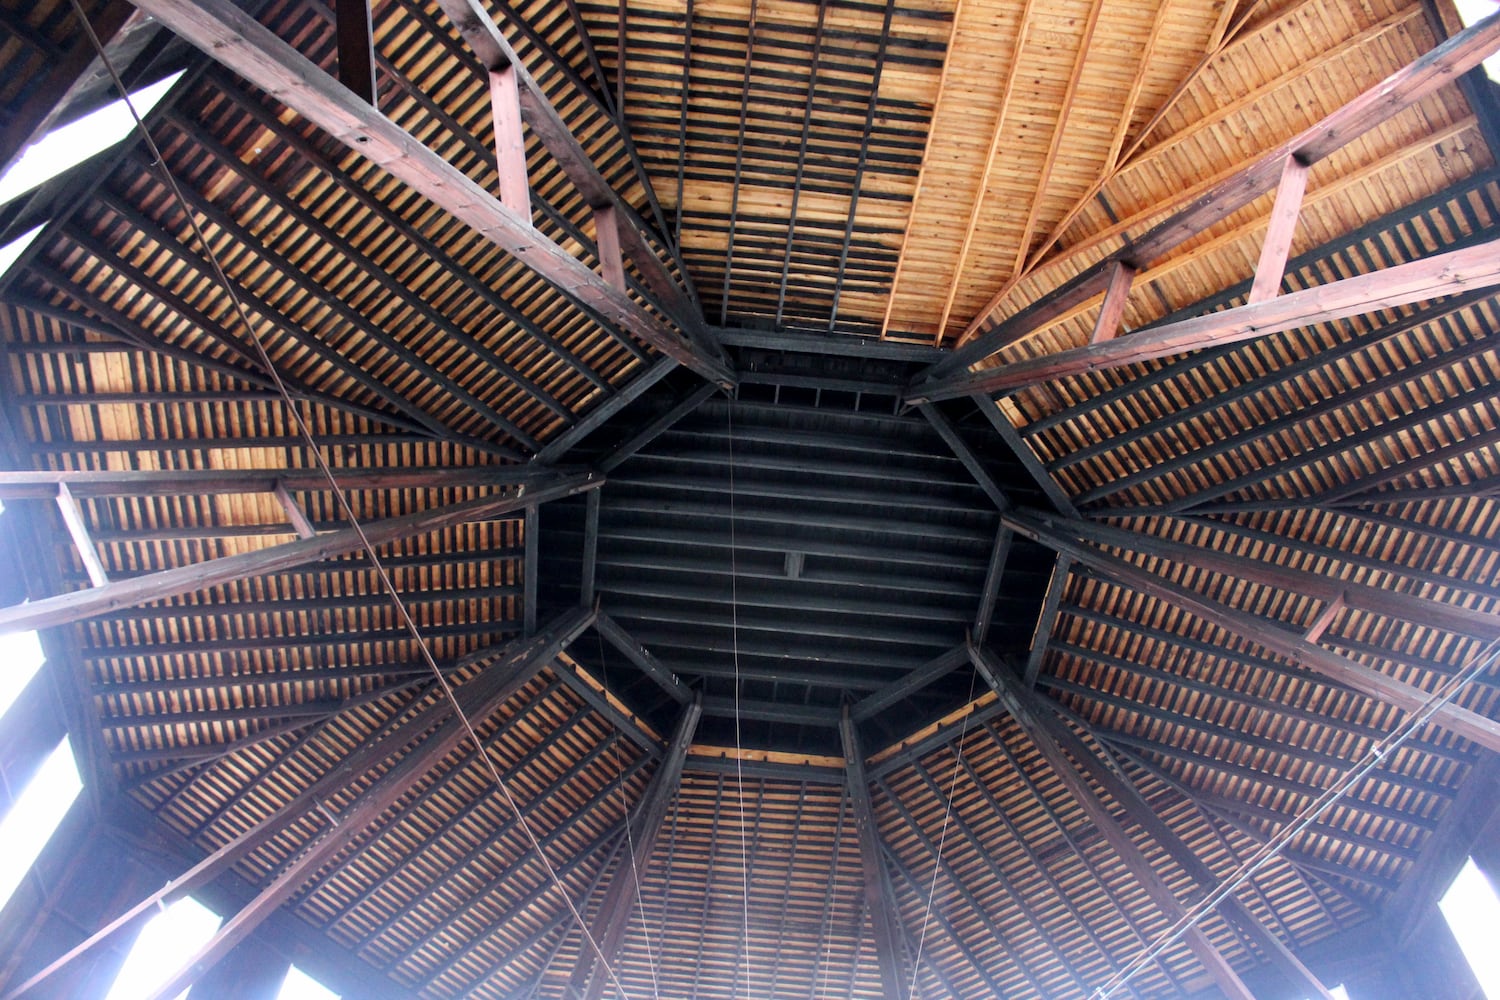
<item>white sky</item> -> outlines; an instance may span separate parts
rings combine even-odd
[[[0,206],[8,202],[124,139],[135,125],[125,101],[118,100],[73,122],[51,131],[27,149],[20,159],[0,178]],[[180,76],[180,72],[131,94],[136,110],[143,116],[161,99]]]
[[[1467,26],[1475,23],[1500,9],[1500,0],[1455,0],[1455,5],[1462,21]],[[1500,54],[1490,56],[1484,63],[1485,71],[1492,80],[1500,80]]]
[[[1452,885],[1439,902],[1440,909],[1467,959],[1486,997],[1490,1000],[1500,1000],[1500,936],[1500,901],[1493,888],[1471,859],[1465,865]]]
[[[138,936],[105,1000],[145,1000],[171,976],[195,952],[210,939],[220,924],[220,917],[192,898],[188,897],[171,904],[148,921]],[[186,990],[176,1000],[186,996]]]
[[[40,233],[45,226],[39,225],[0,248],[0,278],[4,275]]]
[[[27,873],[63,818],[82,787],[68,739],[64,738],[49,755],[0,823],[0,907],[8,900]]]
[[[339,1000],[339,995],[330,990],[295,966],[291,966],[281,989],[277,996],[277,1000]]]

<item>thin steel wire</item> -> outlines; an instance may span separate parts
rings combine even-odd
[[[241,300],[138,111],[115,66],[77,0],[69,0],[90,41],[124,101],[160,175],[188,221],[194,237],[233,306],[234,314],[248,335],[259,358],[349,524],[355,530],[383,588],[391,598],[398,617],[418,647],[421,655],[492,780],[515,816],[533,855],[537,858],[623,1000],[629,1000],[629,995],[589,928],[500,773],[489,752],[457,698],[363,528],[310,429],[294,401]]]

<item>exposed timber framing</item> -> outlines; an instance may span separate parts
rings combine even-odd
[[[624,655],[674,700],[685,705],[693,700],[693,694],[677,676],[607,614],[601,612],[596,615],[595,629],[608,643]]]
[[[684,288],[662,262],[645,237],[646,223],[623,198],[609,185],[546,94],[478,0],[439,0],[438,4],[491,75],[506,68],[513,72],[520,115],[594,211],[599,228],[599,255],[605,270],[605,283],[625,293],[622,256],[636,265],[645,283],[673,320],[687,332],[696,349],[718,366],[725,360],[722,353],[706,335],[702,315],[690,288]],[[613,236],[604,235],[606,218],[612,224]],[[617,121],[622,133],[626,130],[622,109]],[[523,167],[526,158],[522,147],[521,160]],[[681,268],[684,282],[687,270]]]
[[[1025,440],[995,402],[982,394],[975,394],[970,398],[988,420],[1035,483],[1058,512],[1075,517],[1078,512],[1070,497],[1040,460],[1031,445]]]
[[[632,852],[621,858],[598,909],[592,934],[604,961],[590,950],[585,951],[571,977],[569,995],[586,1000],[600,1000],[612,978],[610,968],[624,943],[625,933],[635,912],[641,874],[648,866],[670,804],[677,792],[688,751],[702,713],[701,695],[684,706],[663,758],[646,791],[641,806],[630,820]]]
[[[1427,692],[1315,644],[1260,617],[1231,608],[1148,571],[1123,558],[1102,551],[1076,540],[1046,515],[1033,512],[1003,515],[1006,524],[1019,534],[1066,555],[1117,582],[1183,610],[1241,636],[1325,678],[1410,713],[1424,709],[1431,697]],[[1500,753],[1500,722],[1449,703],[1437,709],[1432,718],[1433,723]]]
[[[523,527],[523,633],[528,636],[535,632],[537,625],[537,599],[539,584],[539,571],[540,549],[539,530],[540,514],[538,502],[531,502],[525,508]]]
[[[1009,392],[1086,372],[1117,367],[1258,338],[1277,333],[1500,284],[1500,239],[1421,259],[1239,307],[1175,322],[1125,337],[1006,364],[979,372],[915,385],[906,396],[907,403],[917,404],[965,396]]]
[[[322,471],[302,468],[250,469],[153,471],[109,471],[0,470],[0,500],[54,499],[62,486],[75,498],[168,496],[202,494],[276,493],[278,486],[292,492],[326,491],[334,488]],[[580,474],[582,469],[525,465],[407,469],[334,469],[336,484],[339,490],[393,490],[468,487],[495,487],[526,483],[542,484],[559,476]]]
[[[174,32],[247,81],[267,91],[349,149],[370,160],[496,245],[606,324],[616,324],[660,352],[720,385],[734,385],[731,369],[679,336],[672,328],[551,240],[541,237],[525,219],[390,120],[356,98],[306,58],[226,0],[140,0],[136,5],[159,19]]]
[[[623,388],[599,403],[584,417],[544,446],[533,461],[541,466],[557,462],[572,448],[602,426],[627,405],[638,398],[677,368],[677,362],[670,358],[660,358]]]
[[[975,642],[982,644],[987,637],[999,591],[1000,581],[1003,576],[1013,539],[1013,533],[1002,525],[997,530],[986,572],[985,580],[971,633]]]
[[[1057,617],[1060,603],[1071,573],[1072,559],[1060,553],[1056,559],[1036,622],[1023,672],[1023,684],[1027,690],[1035,687]],[[983,642],[976,634],[975,643]]]
[[[844,754],[847,780],[846,784],[859,843],[865,908],[871,923],[876,958],[879,965],[883,1000],[900,1000],[903,982],[899,948],[901,936],[897,911],[886,890],[887,878],[878,829],[870,799],[868,777],[865,770],[865,756],[849,706],[845,705],[841,712],[840,736]]]
[[[931,383],[968,366],[1040,330],[1105,291],[1115,259],[1143,272],[1152,262],[1275,187],[1281,180],[1287,159],[1293,157],[1310,166],[1432,92],[1456,80],[1500,47],[1500,17],[1497,13],[1445,41],[1311,127],[1260,157],[1252,164],[1195,198],[1191,203],[1120,250],[1012,316],[985,328],[999,302],[992,301],[964,334],[973,338],[948,358],[919,374],[919,382]]]
[[[60,483],[57,488],[56,500],[61,516],[93,587],[100,587],[109,583],[109,578],[85,522],[82,510],[65,483]]]
[[[700,386],[616,448],[607,456],[598,462],[598,468],[607,475],[695,410],[718,390],[716,386],[706,384]]]
[[[338,55],[337,69],[340,81],[352,92],[371,105],[379,107],[375,62],[373,28],[370,0],[336,0],[335,15]]]
[[[255,551],[164,570],[86,590],[63,594],[0,610],[0,630],[46,628],[185,593],[199,591],[247,577],[271,573],[363,550],[366,544],[377,545],[474,521],[503,518],[533,505],[599,487],[604,477],[591,472],[559,477],[550,484],[498,496],[485,497],[364,525],[361,530],[352,527]]]
[[[1128,301],[1129,294],[1136,272],[1132,266],[1121,260],[1116,259],[1111,263],[1104,299],[1089,340],[1090,345],[1113,339],[1121,332],[1121,324]]]
[[[1286,158],[1278,185],[1269,223],[1247,301],[1252,304],[1273,298],[1278,294],[1290,254],[1291,247],[1306,188],[1309,166],[1294,153]]]
[[[182,966],[154,996],[170,998],[184,990],[285,901],[322,863],[342,849],[466,739],[467,730],[445,698],[434,698],[380,740],[371,740],[273,813],[110,922],[74,948],[4,996],[8,1000],[23,996],[78,958],[90,952],[162,904],[180,899],[219,877],[304,814],[321,808],[326,799],[386,760],[398,748],[416,739],[422,742],[377,779],[304,853],[255,898],[245,909],[222,925],[215,937]],[[482,719],[494,713],[592,624],[593,613],[577,608],[560,617],[542,633],[492,652],[496,661],[470,681],[454,690],[465,717]]]
[[[1187,911],[1084,775],[1104,789],[1135,825],[1141,827],[1202,888],[1218,884],[1215,876],[1143,800],[1139,793],[1099,760],[1085,741],[1049,712],[1013,672],[998,662],[988,652],[971,644],[970,657],[976,669],[1040,752],[1153,902],[1174,922],[1183,918]],[[1217,908],[1223,917],[1234,922],[1290,976],[1295,985],[1313,990],[1313,995],[1331,1000],[1331,995],[1274,934],[1270,933],[1232,896]],[[1254,997],[1224,957],[1196,924],[1186,930],[1182,938],[1229,997]]]
[[[523,219],[531,220],[531,205],[525,139],[523,134],[517,69],[512,65],[506,64],[489,69],[487,77],[494,134],[496,164],[502,204]]]
[[[922,415],[937,432],[953,454],[957,457],[984,492],[1000,511],[1008,510],[1012,505],[1009,499],[985,467],[981,458],[972,446],[964,439],[956,425],[935,406],[929,403],[922,403],[917,406]]]
[[[957,669],[966,662],[967,656],[964,646],[958,646],[910,672],[899,680],[880,688],[851,706],[850,713],[855,722],[862,722],[899,703],[918,691]]]

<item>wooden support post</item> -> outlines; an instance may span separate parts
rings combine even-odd
[[[1331,599],[1327,601],[1304,633],[1304,640],[1314,643],[1318,642],[1339,612],[1346,607],[1346,596],[1345,592],[1340,592]]]
[[[1002,525],[997,531],[992,549],[981,596],[972,630],[972,635],[976,643],[983,644],[986,640],[1005,567],[1014,535]]]
[[[1070,755],[1081,763],[1091,755],[1084,742],[1044,710],[1037,708],[1034,694],[1022,688],[1014,673],[994,660],[987,652],[971,644],[969,650],[972,664],[1021,727],[1101,835],[1141,887],[1170,922],[1181,919],[1187,911],[1132,838],[1070,760]],[[1185,932],[1183,939],[1230,1000],[1256,1000],[1227,960],[1196,925]]]
[[[1028,691],[1035,686],[1057,616],[1060,602],[1071,571],[1072,559],[1060,554],[1057,558],[1036,623],[1023,673],[1023,684]]]
[[[523,131],[516,69],[512,64],[489,69],[488,76],[501,204],[529,222],[531,218],[530,191],[525,142]]]
[[[1248,299],[1249,304],[1273,299],[1279,292],[1304,196],[1309,166],[1293,154],[1287,157],[1279,182],[1272,211]]]
[[[1129,292],[1137,270],[1122,260],[1116,259],[1111,262],[1107,279],[1104,299],[1089,341],[1092,344],[1110,340],[1118,335],[1124,311],[1128,303]]]
[[[45,628],[186,593],[199,591],[247,577],[272,573],[363,550],[366,543],[378,545],[475,521],[505,517],[524,507],[567,496],[602,485],[603,478],[592,472],[559,477],[550,484],[512,495],[486,497],[368,524],[361,530],[349,528],[256,551],[156,572],[87,590],[63,594],[0,610],[0,631]]]
[[[84,520],[82,510],[65,483],[58,483],[56,501],[70,536],[86,570],[91,583],[96,589],[109,583],[108,575],[95,547]]]
[[[526,507],[523,525],[523,634],[529,636],[535,632],[537,625],[537,610],[539,562],[539,507],[535,502]]]
[[[580,603],[585,607],[593,606],[596,602],[596,584],[600,506],[601,490],[589,491],[586,497],[584,535],[582,557],[582,568],[580,588]]]
[[[846,765],[847,786],[859,841],[866,909],[872,925],[875,953],[880,970],[883,1000],[901,1000],[902,988],[896,915],[885,890],[885,871],[877,828],[871,804],[864,755],[848,705],[842,711],[840,732]]]
[[[596,229],[596,242],[602,275],[612,286],[627,291],[620,237],[620,221],[614,205],[607,205],[593,207],[593,213]]]
[[[273,493],[286,514],[296,533],[301,538],[306,539],[314,537],[317,533],[315,529],[300,505],[291,495],[284,482],[278,480],[273,486]]]
[[[647,790],[637,814],[629,819],[633,849],[629,856],[622,858],[601,901],[593,929],[593,939],[597,942],[604,961],[590,951],[585,951],[573,973],[567,995],[585,1000],[600,1000],[611,978],[609,966],[617,957],[636,906],[638,880],[646,869],[671,803],[678,790],[686,757],[703,710],[700,696],[685,705],[664,757]]]
[[[1257,616],[1242,612],[1171,582],[1124,559],[1075,540],[1052,523],[1046,515],[1032,512],[1002,515],[1006,524],[1018,533],[1065,554],[1124,585],[1165,602],[1248,639],[1333,682],[1412,713],[1424,709],[1431,694],[1315,644]],[[1448,703],[1432,715],[1432,722],[1487,748],[1500,753],[1500,722]]]
[[[338,76],[343,85],[372,106],[378,106],[378,96],[370,0],[336,0],[335,14],[338,54]]]
[[[319,863],[338,852],[464,741],[468,733],[445,699],[433,701],[392,730],[384,739],[366,743],[294,798],[111,922],[0,999],[14,1000],[107,941],[146,912],[187,895],[224,874],[259,847],[329,799],[412,742],[421,742],[392,766],[338,817],[338,825],[313,844],[237,917],[223,925],[215,939],[189,961],[157,996],[173,998],[212,966],[317,870]],[[490,716],[569,646],[594,620],[591,610],[576,609],[556,619],[549,628],[530,639],[516,641],[494,655],[475,662],[493,661],[473,680],[455,689],[464,716],[477,720]]]

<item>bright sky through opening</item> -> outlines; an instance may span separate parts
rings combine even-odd
[[[220,923],[220,917],[192,898],[187,897],[171,904],[146,923],[127,956],[105,1000],[144,1000],[150,996],[213,936]],[[185,997],[188,991],[184,990],[177,998]]]
[[[1439,903],[1443,915],[1468,961],[1482,990],[1489,1000],[1500,1000],[1500,939],[1496,936],[1500,925],[1500,899],[1486,877],[1470,858]]]
[[[0,823],[0,906],[7,902],[34,863],[82,789],[82,784],[68,739],[64,737],[45,760]]]

